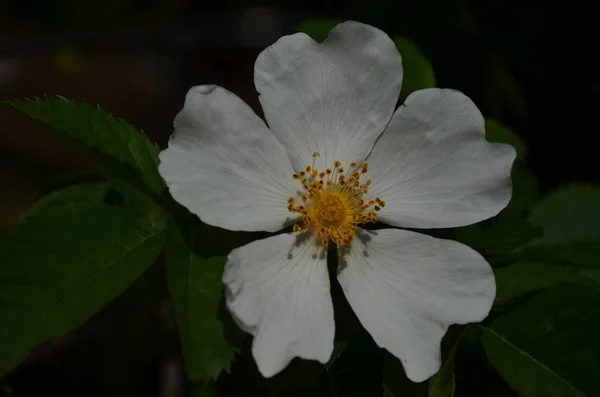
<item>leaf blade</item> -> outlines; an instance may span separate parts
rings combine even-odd
[[[86,102],[80,102],[62,97],[54,99],[16,100],[0,102],[13,108],[77,151],[104,171],[109,177],[118,179],[155,200],[164,195],[164,184],[158,172],[158,147],[149,141],[145,135],[123,120],[115,118],[99,106],[95,107]]]
[[[534,256],[568,262],[575,265],[599,268],[600,264],[600,215],[600,186],[596,185],[576,183],[562,187],[551,193],[534,208],[529,219],[532,224],[543,230],[542,236],[527,246],[525,251]]]
[[[161,249],[164,236],[159,232],[149,228],[129,212],[103,204],[93,203],[74,203],[58,206],[51,206],[25,219],[0,244],[0,256],[4,259],[0,271],[0,321],[3,325],[0,330],[0,346],[3,353],[0,359],[0,373],[11,370],[34,348],[44,341],[71,331],[86,321],[95,313],[121,293],[142,274],[155,259]]]
[[[595,395],[599,392],[596,380],[600,375],[600,367],[594,357],[600,354],[600,346],[596,337],[600,330],[600,324],[590,320],[600,317],[600,291],[595,284],[575,284],[563,283],[543,291],[515,309],[495,320],[490,328],[485,328],[481,340],[490,361],[513,389],[525,397],[534,396],[576,396]]]
[[[204,381],[216,379],[222,370],[229,371],[231,362],[238,350],[225,339],[223,332],[223,325],[218,318],[219,306],[221,300],[223,287],[221,280],[225,259],[221,257],[202,258],[193,251],[194,243],[194,232],[187,241],[177,226],[171,224],[168,230],[166,254],[167,262],[167,280],[171,296],[171,300],[182,340],[183,351],[189,378],[193,381]]]
[[[526,146],[524,140],[509,128],[495,120],[491,119],[485,119],[485,135],[487,140],[491,142],[503,143],[508,144],[514,147],[516,151],[518,160],[524,160],[526,152]]]
[[[40,213],[50,206],[58,206],[73,203],[101,203],[104,199],[110,188],[108,184],[104,182],[98,182],[71,186],[55,191],[42,197],[30,207],[20,220],[22,220]]]
[[[538,291],[546,288],[551,287],[566,281],[575,283],[579,282],[584,283],[590,281],[573,269],[562,266],[536,261],[519,261],[508,266],[501,268],[495,270],[497,289],[496,301],[501,304],[508,303],[517,298],[528,293]]]

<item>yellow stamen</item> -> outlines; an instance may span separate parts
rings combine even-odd
[[[351,162],[348,169],[353,173],[347,177],[339,160],[333,161],[333,167],[320,171],[314,167],[315,158],[320,156],[320,152],[314,152],[312,165],[307,165],[302,171],[293,174],[293,179],[300,179],[304,190],[300,197],[303,204],[296,206],[294,197],[288,198],[288,210],[293,213],[299,213],[302,217],[301,222],[294,225],[293,232],[301,232],[311,228],[315,228],[315,235],[320,244],[325,248],[331,242],[341,246],[351,242],[360,224],[377,222],[377,212],[385,206],[385,202],[379,198],[365,202],[364,197],[368,192],[368,187],[372,182],[369,178],[361,184],[360,180],[364,174],[368,172],[368,164],[364,161],[360,166],[360,171],[352,171],[357,167],[357,162]]]

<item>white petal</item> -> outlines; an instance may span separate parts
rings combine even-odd
[[[399,107],[386,130],[380,137],[368,158],[369,168],[368,176],[373,180],[368,196],[379,197],[388,204],[378,215],[381,221],[394,226],[422,228],[456,227],[475,223],[494,216],[509,203],[512,188],[510,176],[511,169],[516,153],[512,146],[485,141],[484,119],[474,103],[467,97],[458,91],[443,89],[427,89],[414,92],[407,98],[405,104]]]
[[[437,372],[440,366],[440,342],[450,324],[461,324],[483,320],[489,314],[495,295],[495,283],[492,269],[482,256],[467,246],[454,241],[438,239],[422,234],[394,229],[385,229],[371,232],[362,231],[345,251],[340,253],[338,278],[348,300],[359,319],[378,345],[385,348],[401,360],[407,375],[412,381],[421,382]]]
[[[283,148],[258,116],[239,98],[227,90],[214,85],[193,87],[187,94],[183,110],[176,117],[174,123],[175,131],[171,138],[167,149],[161,152],[159,170],[166,182],[173,197],[193,213],[197,215],[206,223],[232,230],[255,231],[259,230],[276,231],[290,223],[290,214],[287,209],[287,198],[294,195],[291,164]]]
[[[326,259],[324,250],[305,234],[282,234],[262,240],[256,241],[232,251],[228,258],[223,279],[226,286],[227,306],[239,326],[254,336],[252,351],[259,370],[263,376],[270,377],[283,370],[294,357],[316,360],[324,364],[328,361],[332,353],[335,328]]]
[[[382,30],[356,22],[345,22],[332,29],[327,40],[319,45],[306,35],[301,33],[283,37],[260,54],[255,64],[255,82],[268,124],[273,132],[283,144],[290,156],[293,165],[297,170],[312,162],[311,154],[315,151],[321,152],[318,167],[329,166],[336,159],[346,163],[352,161],[362,162],[392,116],[400,91],[403,73],[401,58],[392,40]]]

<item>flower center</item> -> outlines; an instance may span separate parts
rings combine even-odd
[[[351,162],[346,171],[339,160],[334,161],[333,167],[320,171],[314,167],[315,159],[321,154],[314,152],[312,165],[308,165],[301,171],[293,174],[293,178],[300,181],[304,191],[300,197],[302,204],[296,206],[296,200],[293,196],[288,199],[288,210],[293,213],[298,213],[302,215],[302,221],[294,226],[294,232],[303,231],[314,227],[317,231],[317,236],[322,246],[326,247],[331,241],[339,246],[348,244],[356,233],[358,224],[377,223],[377,212],[386,205],[379,197],[368,201],[364,198],[372,181],[368,179],[362,184],[361,180],[368,171],[368,163],[359,164]]]

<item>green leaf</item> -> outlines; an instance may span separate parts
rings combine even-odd
[[[104,201],[104,199],[110,188],[109,184],[105,182],[100,182],[98,183],[93,183],[70,186],[60,190],[58,190],[40,198],[24,215],[22,219],[26,219],[41,212],[50,207],[60,206],[71,203],[100,203]]]
[[[542,237],[530,245],[530,251],[540,256],[560,259],[568,261],[574,264],[596,266],[600,265],[600,186],[583,184],[573,184],[558,189],[549,195],[535,207],[530,216],[530,220],[533,225],[540,227],[543,231]]]
[[[579,272],[585,276],[596,281],[596,282],[600,282],[600,268],[596,269],[596,268],[591,269],[587,269],[581,268],[583,269],[579,269]]]
[[[329,371],[331,368],[333,364],[347,347],[349,343],[342,341],[335,341],[334,346],[334,348],[331,356],[329,360],[325,365],[326,370]]]
[[[403,71],[403,76],[402,89],[400,97],[402,103],[410,93],[421,89],[435,87],[436,83],[434,72],[430,62],[415,44],[407,38],[403,37],[395,37],[394,42],[402,57]]]
[[[526,397],[582,397],[588,395],[599,395],[600,364],[597,359],[600,355],[600,344],[598,338],[600,331],[600,322],[596,321],[600,316],[600,291],[595,285],[567,284],[560,284],[542,292],[494,322],[490,329],[486,327],[481,340],[489,359],[498,372],[519,395]]]
[[[231,362],[238,350],[225,339],[223,331],[223,325],[219,319],[219,306],[223,293],[222,275],[226,258],[222,257],[203,258],[197,255],[194,249],[197,243],[203,243],[195,240],[198,234],[192,232],[188,239],[181,232],[177,225],[173,224],[169,226],[166,249],[167,269],[167,279],[174,311],[181,337],[188,376],[193,381],[203,381],[216,379],[222,370],[229,371]]]
[[[595,270],[600,270],[600,241],[573,241],[561,243],[548,243],[542,238],[533,242],[525,247],[524,252],[524,257],[536,260],[555,261],[569,264],[573,266],[580,267],[582,271],[590,269]]]
[[[497,217],[487,222],[468,226],[455,229],[456,239],[461,242],[470,246],[487,256],[512,255],[516,255],[519,249],[540,235],[540,231],[532,226],[527,220],[514,217],[509,215],[502,214]]]
[[[473,334],[474,327],[468,326],[451,326],[442,341],[443,362],[438,372],[429,379],[428,384],[428,397],[453,397],[456,389],[455,372],[455,357],[458,349],[461,345],[463,338],[470,338]]]
[[[162,206],[141,192],[119,181],[113,180],[113,186],[118,190],[122,192],[124,196],[123,201],[123,207],[131,210],[144,220],[156,230],[166,230],[170,217],[170,213]]]
[[[526,152],[526,146],[524,140],[507,127],[496,121],[491,119],[486,119],[485,121],[486,139],[491,142],[503,143],[508,144],[514,147],[516,151],[518,160],[524,160]]]
[[[342,22],[338,20],[326,18],[311,18],[302,21],[301,23],[296,26],[296,30],[307,34],[314,40],[320,43],[324,41],[327,37],[331,29]]]
[[[82,324],[109,302],[126,290],[155,259],[162,248],[164,238],[163,234],[147,227],[130,212],[104,204],[86,203],[75,203],[62,205],[50,205],[23,220],[0,244],[0,325],[0,374],[9,371],[22,361],[31,350],[46,340],[69,332]]]
[[[528,293],[536,291],[550,287],[566,281],[577,283],[579,282],[583,283],[591,281],[573,269],[566,267],[542,262],[528,261],[520,261],[506,267],[495,270],[497,290],[496,301],[501,304],[508,303],[514,299]]]
[[[541,235],[542,231],[539,227],[532,225],[527,218],[531,209],[538,200],[537,182],[534,176],[520,165],[516,164],[512,170],[513,191],[511,200],[506,208],[495,217],[480,223],[454,229],[456,239],[486,255],[493,266],[514,262],[522,253],[529,244]]]
[[[455,385],[454,362],[454,356],[450,356],[444,363],[440,369],[429,381],[428,397],[453,397],[455,392],[456,385]]]
[[[384,395],[387,395],[399,397],[405,396],[418,397],[428,397],[428,383],[426,382],[416,383],[408,379],[400,360],[385,350],[383,353],[383,367],[382,371],[384,387]]]
[[[61,97],[52,99],[20,100],[0,102],[12,107],[37,123],[43,128],[73,148],[104,171],[111,180],[117,180],[155,200],[159,200],[164,192],[164,184],[158,172],[158,147],[149,141],[147,137],[123,120],[115,118],[98,106],[95,107],[85,102],[79,102]]]
[[[531,223],[544,229],[543,239],[545,243],[557,242],[595,240],[600,242],[600,186],[583,184],[574,184],[558,188],[537,205],[530,217]]]
[[[573,184],[558,189],[546,197],[533,211],[530,217],[531,223],[544,229],[543,240],[547,243],[556,242],[594,240],[600,241],[600,196],[600,186],[580,184]]]
[[[518,164],[514,164],[511,174],[512,182],[513,186],[512,197],[506,209],[501,213],[515,213],[521,216],[523,211],[527,211],[527,214],[536,205],[539,199],[539,191],[537,179],[532,173]]]

